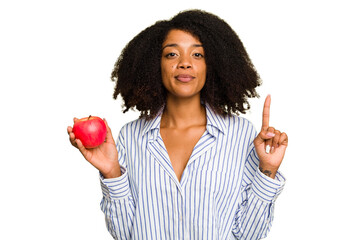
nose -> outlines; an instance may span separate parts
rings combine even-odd
[[[179,59],[180,60],[178,66],[180,68],[184,69],[188,69],[192,67],[192,65],[191,61],[188,57],[184,57],[184,56]]]

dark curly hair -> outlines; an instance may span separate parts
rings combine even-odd
[[[261,80],[248,55],[241,41],[235,32],[226,22],[215,15],[201,10],[190,10],[181,12],[168,21],[159,21],[141,32],[131,40],[123,50],[116,63],[111,75],[111,79],[116,82],[113,96],[115,100],[120,93],[124,101],[125,112],[134,108],[140,111],[140,118],[152,119],[166,103],[166,90],[162,84],[161,64],[162,45],[169,31],[173,29],[178,29],[188,32],[199,39],[204,48],[207,70],[206,81],[201,93],[201,100],[211,106],[216,113],[223,115],[245,113],[250,107],[247,98],[258,97],[255,88],[261,84]]]

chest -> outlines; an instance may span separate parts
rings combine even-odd
[[[183,172],[191,156],[195,146],[199,141],[206,130],[205,126],[200,126],[182,130],[168,129],[161,129],[160,132],[162,139],[169,157],[173,170],[179,181],[180,181]]]
[[[175,174],[177,168],[173,170],[172,163],[176,158],[171,159],[172,153],[171,149],[173,145],[176,153],[176,146],[180,146],[178,141],[174,143],[163,141],[163,135],[154,140],[138,147],[144,147],[144,151],[131,151],[128,168],[134,199],[137,204],[136,214],[141,220],[142,226],[155,224],[159,221],[148,221],[144,224],[147,218],[143,216],[149,213],[159,217],[164,229],[172,229],[180,224],[184,224],[184,228],[191,232],[205,232],[209,229],[224,229],[218,225],[233,217],[240,195],[244,164],[246,154],[240,151],[237,143],[231,144],[229,140],[221,135],[215,137],[205,131],[198,141],[193,141],[194,146],[190,151],[190,157],[185,160],[187,164],[181,176],[181,180],[177,182]],[[132,155],[137,152],[144,152],[144,155]],[[148,212],[148,208],[155,209]],[[167,135],[174,136],[178,139],[176,135]],[[143,209],[145,213],[141,214]]]

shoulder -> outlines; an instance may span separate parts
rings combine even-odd
[[[135,120],[129,122],[124,125],[121,129],[119,135],[123,138],[127,138],[132,137],[133,140],[138,139],[138,140],[148,135],[147,133],[154,132],[153,130],[158,129],[159,129],[160,125],[162,111],[159,111],[157,115],[154,118],[148,119],[141,117]]]
[[[127,132],[133,132],[137,131],[142,130],[146,122],[146,120],[142,118],[138,118],[138,119],[131,121],[123,125],[120,130],[120,134],[125,134]]]
[[[131,121],[123,125],[120,130],[119,134],[119,138],[125,139],[129,139],[129,137],[134,136],[140,136],[141,132],[142,133],[144,126],[146,122],[145,119],[141,118],[138,118],[138,119]]]
[[[232,114],[232,115],[225,116],[224,118],[227,128],[229,128],[229,131],[231,131],[235,128],[239,129],[240,127],[241,129],[245,128],[252,131],[256,131],[254,126],[253,123],[244,117]]]
[[[245,140],[247,143],[249,140],[249,144],[254,140],[257,134],[256,128],[254,127],[253,123],[244,117],[236,115],[234,115],[224,116],[226,128],[226,134],[227,138],[234,138],[234,137]]]

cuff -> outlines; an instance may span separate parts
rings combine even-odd
[[[286,180],[282,174],[278,171],[275,177],[275,179],[273,179],[265,175],[258,169],[257,170],[255,174],[252,186],[252,189],[255,195],[262,200],[269,203],[274,202],[282,191],[284,187],[285,183]]]
[[[116,199],[120,199],[126,197],[130,193],[130,189],[129,184],[127,170],[126,172],[125,168],[121,167],[121,171],[122,175],[120,177],[107,179],[104,178],[100,172],[100,182],[102,190],[103,195],[105,198]]]

